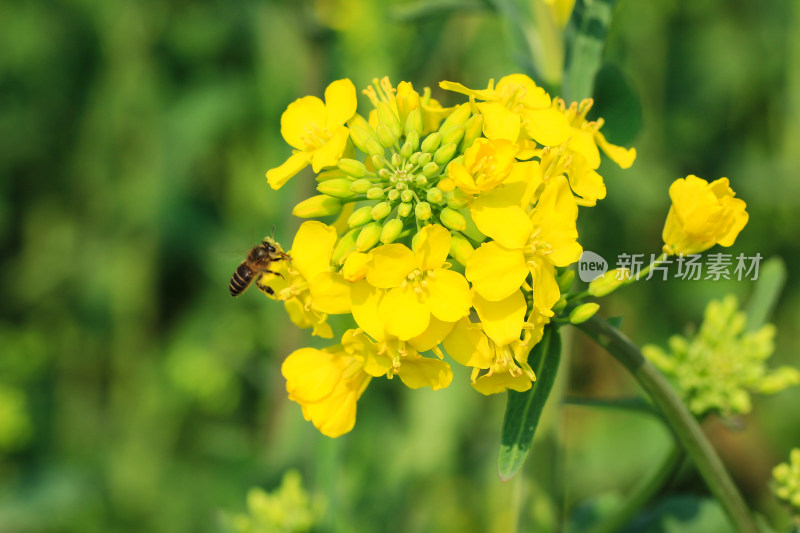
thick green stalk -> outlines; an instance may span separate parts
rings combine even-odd
[[[676,445],[672,445],[668,454],[653,475],[642,480],[625,499],[625,503],[608,518],[589,531],[589,533],[616,533],[629,523],[638,512],[651,501],[674,476],[686,456],[684,450]]]
[[[577,327],[594,339],[627,368],[661,411],[679,442],[692,460],[713,494],[723,507],[738,532],[745,533],[758,533],[758,529],[754,522],[742,497],[715,451],[705,436],[699,424],[666,379],[642,354],[638,347],[621,332],[597,315]]]

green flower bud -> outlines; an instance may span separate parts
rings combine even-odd
[[[410,142],[406,141],[402,147],[401,146],[400,154],[402,158],[408,159],[414,152],[414,148]]]
[[[555,312],[559,312],[563,310],[567,305],[567,300],[563,297],[561,297],[556,303],[553,307],[552,310]]]
[[[459,233],[452,233],[450,245],[450,254],[457,262],[466,267],[467,262],[474,251],[474,249],[468,240],[464,236]]]
[[[368,139],[366,145],[366,153],[375,156],[383,156],[385,152],[384,149],[379,140]]]
[[[357,238],[355,247],[357,251],[364,252],[370,249],[378,243],[383,227],[379,222],[372,222],[362,228]]]
[[[388,148],[392,146],[396,143],[398,138],[394,136],[391,130],[387,125],[383,124],[379,124],[376,129],[377,133],[380,143],[383,147]]]
[[[315,176],[315,180],[319,183],[330,180],[336,178],[345,178],[348,176],[338,168],[334,168],[332,169],[322,170]]]
[[[569,317],[570,322],[575,325],[583,323],[589,319],[598,311],[600,306],[596,303],[593,302],[580,305],[571,311]]]
[[[372,217],[372,206],[364,206],[355,210],[348,218],[347,224],[351,228],[355,228],[363,225],[373,220]]]
[[[440,213],[440,219],[443,225],[448,228],[457,231],[464,231],[467,227],[467,223],[465,217],[459,212],[446,206]]]
[[[422,134],[423,128],[423,123],[421,111],[418,107],[409,112],[406,120],[405,127],[406,136],[410,135],[413,132],[417,134],[418,136]]]
[[[423,166],[431,162],[433,157],[431,153],[430,153],[425,152],[421,153],[417,161],[417,165]]]
[[[391,179],[392,173],[388,168],[383,168],[378,171],[379,178],[380,177],[385,180]]]
[[[424,165],[422,169],[422,174],[427,177],[431,177],[435,175],[440,169],[439,165],[431,161]]]
[[[455,209],[460,209],[466,207],[470,202],[471,196],[459,189],[457,187],[451,191],[447,193],[447,203],[448,207]]]
[[[408,187],[406,183],[404,182],[398,182],[397,184],[396,182],[395,188],[399,191],[403,191],[408,189]]]
[[[431,187],[427,192],[426,197],[427,201],[433,204],[440,205],[444,203],[444,195],[442,191],[437,187]]]
[[[397,168],[402,166],[403,160],[403,159],[399,154],[395,153],[393,153],[391,159],[392,165]]]
[[[372,182],[368,179],[362,178],[351,182],[350,186],[350,190],[358,194],[362,194],[366,192],[373,186]]]
[[[567,270],[557,279],[558,287],[559,285],[560,292],[564,293],[568,292],[571,287],[575,277],[575,270]]]
[[[351,179],[343,178],[335,178],[319,183],[317,186],[317,190],[322,193],[334,197],[343,199],[352,198],[354,195],[350,188],[352,181]]]
[[[432,213],[431,207],[429,203],[425,202],[420,202],[415,207],[415,215],[419,220],[423,221],[427,220],[431,217]]]
[[[394,202],[398,200],[400,196],[400,192],[396,189],[392,189],[388,191],[387,196],[389,200],[389,201]]]
[[[465,134],[465,130],[464,126],[457,126],[442,132],[442,144],[446,144],[453,143],[458,144],[461,140]]]
[[[385,102],[378,102],[377,109],[378,119],[381,124],[385,125],[389,128],[391,133],[395,138],[399,138],[403,133],[402,126],[398,117],[394,110]]]
[[[406,202],[406,203],[410,202],[414,199],[414,195],[412,191],[408,190],[403,190],[400,194],[400,198],[402,202]]]
[[[342,210],[342,205],[339,199],[324,194],[314,196],[302,201],[295,206],[292,212],[293,215],[303,218],[322,217],[338,214]]]
[[[621,269],[614,269],[607,272],[602,276],[590,282],[588,289],[589,295],[596,297],[602,297],[612,292],[630,280],[630,270],[623,268]]]
[[[374,156],[371,156],[371,160],[374,168],[378,171],[382,169],[386,166],[386,162],[384,158],[381,156],[372,155]]]
[[[421,147],[421,151],[428,153],[432,153],[438,148],[441,143],[441,135],[439,132],[435,132],[428,135],[422,142]]]
[[[444,175],[449,175],[449,166],[450,166],[454,163],[462,164],[464,159],[463,155],[459,155],[448,162],[444,169],[442,173]]]
[[[380,242],[384,244],[388,244],[396,240],[402,231],[403,229],[403,224],[402,220],[396,218],[386,222],[380,236]]]
[[[444,132],[452,128],[459,126],[463,126],[471,115],[472,111],[470,103],[464,103],[459,106],[444,120],[439,129],[440,132]]]
[[[470,117],[464,125],[465,131],[464,135],[459,144],[459,148],[458,149],[459,153],[464,153],[482,133],[483,123],[484,122],[483,115],[477,115]]]
[[[354,159],[343,158],[338,161],[338,168],[350,176],[356,178],[363,178],[366,174],[367,169],[362,162]]]
[[[412,208],[412,204],[408,203],[401,203],[398,207],[398,216],[403,218],[409,216],[411,212]]]
[[[412,145],[414,152],[419,148],[420,140],[420,135],[415,131],[411,131],[413,132],[408,133],[406,137],[406,141]]]
[[[366,194],[367,198],[371,200],[375,200],[383,198],[384,192],[381,187],[373,187],[368,190]]]
[[[356,147],[364,153],[372,153],[372,151],[368,149],[368,142],[371,140],[377,143],[378,139],[377,135],[366,120],[357,113],[349,122],[350,137]]]
[[[419,174],[414,177],[414,181],[417,186],[419,187],[423,187],[428,184],[428,179],[423,175]]]
[[[452,143],[441,146],[434,154],[433,161],[440,165],[444,165],[449,162],[456,152],[457,144]]]
[[[414,152],[408,159],[409,163],[413,165],[417,165],[421,154],[421,152]]]
[[[336,264],[341,264],[346,255],[355,248],[356,240],[361,229],[352,229],[342,236],[337,243],[332,254],[332,261]]]
[[[392,205],[386,201],[377,203],[372,209],[371,214],[373,220],[380,220],[388,216],[392,209]]]

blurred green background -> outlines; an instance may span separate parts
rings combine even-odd
[[[556,531],[591,501],[613,501],[659,461],[670,439],[666,430],[644,415],[550,404],[524,479],[501,484],[495,466],[505,397],[484,398],[470,388],[465,371],[444,392],[408,391],[398,381],[375,380],[360,402],[355,431],[334,441],[321,436],[286,397],[279,363],[291,350],[311,342],[309,332],[294,330],[280,306],[252,291],[233,301],[226,290],[231,274],[248,249],[275,226],[277,239],[288,244],[300,222],[290,216],[291,207],[313,189],[310,170],[278,192],[269,189],[263,174],[290,154],[280,135],[279,116],[290,101],[307,94],[321,95],[328,81],[349,76],[359,88],[378,75],[429,87],[445,105],[458,100],[437,88],[443,78],[475,87],[520,69],[504,18],[473,3],[408,21],[407,3],[362,0],[274,1],[33,1],[0,3],[0,299],[0,532],[190,532],[223,530],[222,511],[243,512],[248,488],[274,488],[289,467],[300,471],[306,488],[328,501],[319,531],[511,532],[518,511],[523,531]],[[800,8],[797,2],[741,0],[624,0],[617,3],[595,97],[610,141],[636,146],[640,157],[628,172],[603,163],[609,198],[581,214],[582,245],[605,256],[658,252],[671,180],[693,173],[710,180],[727,175],[752,216],[731,252],[784,257],[790,276],[775,317],[779,335],[773,365],[798,363],[800,316]],[[754,411],[736,432],[713,421],[707,429],[749,502],[779,525],[787,520],[766,490],[771,468],[799,444],[798,389],[756,400]],[[752,282],[650,281],[607,298],[602,313],[625,316],[624,330],[638,343],[658,342],[699,319],[708,300],[732,292],[746,302]],[[575,334],[559,388],[573,396],[612,397],[636,393],[633,382],[612,359]],[[702,481],[688,470],[675,487],[682,494],[706,494]]]

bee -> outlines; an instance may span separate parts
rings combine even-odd
[[[291,261],[291,257],[283,251],[280,245],[272,237],[266,237],[262,242],[251,249],[246,258],[236,269],[231,279],[229,289],[232,296],[237,296],[244,292],[250,285],[254,281],[261,277],[264,273],[271,273],[284,277],[281,273],[271,270],[270,267],[272,263],[283,260],[287,260]],[[262,287],[268,294],[273,295],[274,291],[269,287]]]

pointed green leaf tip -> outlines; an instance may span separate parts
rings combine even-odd
[[[554,326],[546,326],[541,340],[532,350],[528,360],[536,375],[536,380],[528,391],[520,392],[509,390],[508,402],[504,418],[500,451],[498,459],[498,470],[501,480],[508,481],[521,469],[527,457],[542,411],[554,384],[561,353],[561,343],[559,334]]]

